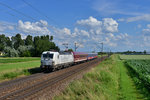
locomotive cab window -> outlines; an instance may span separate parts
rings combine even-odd
[[[53,59],[53,54],[43,54],[43,58],[49,58]]]

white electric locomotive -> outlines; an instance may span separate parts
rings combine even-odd
[[[69,66],[73,64],[74,62],[74,57],[72,52],[58,52],[50,51],[46,51],[42,53],[41,58],[41,67],[40,65],[41,69],[43,69],[52,71],[56,69],[61,69],[63,67]]]

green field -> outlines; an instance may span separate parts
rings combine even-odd
[[[19,57],[15,58],[0,58],[0,81],[7,79],[11,79],[22,75],[28,75],[32,73],[28,72],[28,69],[37,68],[39,68],[40,64],[40,58],[25,57],[21,58],[22,57],[18,58]]]
[[[120,55],[120,59],[122,60],[126,60],[137,59],[150,59],[150,55]]]
[[[40,60],[40,58],[38,57],[28,57],[30,58],[24,57],[18,57],[14,58],[16,57],[12,58],[3,58],[5,57],[2,58],[1,56],[0,60],[0,64],[3,63],[13,63],[22,62],[33,61]]]

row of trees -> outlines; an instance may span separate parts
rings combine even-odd
[[[133,55],[132,54],[137,55],[141,54],[139,55],[143,54],[147,54],[147,51],[145,49],[143,52],[139,51],[141,52],[135,51],[128,51],[130,50],[123,52],[117,52],[115,53],[124,54],[129,54]]]
[[[53,42],[52,43],[53,37],[54,36],[45,35],[47,36],[37,36],[33,37],[30,35],[27,36],[26,39],[22,39],[20,34],[16,34],[16,36],[12,36],[11,39],[8,37],[7,37],[3,34],[1,35],[0,36],[0,51],[4,52],[5,54],[5,56],[14,57],[18,56],[23,57],[31,57],[31,56],[35,57],[39,57],[43,51],[49,51],[51,49],[58,51],[60,50],[58,46]]]

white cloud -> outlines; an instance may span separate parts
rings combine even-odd
[[[103,21],[103,26],[105,31],[108,32],[117,32],[118,30],[118,23],[114,20],[111,18],[104,18]]]
[[[133,1],[130,1],[130,3],[128,2],[123,1],[125,0],[113,0],[113,3],[112,0],[95,0],[93,3],[93,4],[92,8],[98,12],[103,16],[114,15],[114,14],[129,15],[135,16],[140,15],[145,12],[150,10],[149,9],[148,5],[146,9],[142,6],[144,5],[140,5],[143,3],[140,4],[138,1],[137,3]],[[142,12],[141,12],[138,10],[136,9],[139,8],[140,8]]]
[[[150,28],[150,24],[147,24],[147,27]]]
[[[38,22],[30,22],[28,21],[24,22],[20,20],[18,22],[18,30],[20,30],[22,32],[30,34],[32,33],[33,34],[41,34],[39,35],[46,34],[50,34],[50,32],[48,28],[48,23],[45,21],[41,20]]]
[[[118,30],[118,25],[117,21],[111,18],[105,18],[101,20],[103,21],[100,21],[95,18],[91,16],[87,19],[78,20],[77,22],[77,25],[79,25],[83,27],[89,31],[94,34],[100,34],[108,32],[108,33],[111,32],[111,33],[119,31]]]
[[[64,34],[71,35],[71,33],[70,29],[66,28],[65,28],[62,30]]]
[[[77,21],[77,25],[78,25],[80,26],[76,26],[79,28],[75,28],[73,34],[73,36],[78,37],[74,39],[82,40],[83,38],[89,40],[85,42],[87,43],[85,44],[92,45],[93,43],[93,42],[97,44],[100,44],[98,43],[103,42],[106,46],[115,47],[119,45],[119,43],[123,43],[123,41],[127,41],[128,35],[127,33],[120,33],[119,35],[118,30],[118,25],[117,21],[111,18],[104,18],[101,20],[99,20],[93,17],[89,17],[88,19],[84,19],[80,20]],[[86,36],[90,37],[88,38],[84,37]],[[115,33],[117,32],[117,34],[113,34]],[[78,27],[81,26],[83,27]],[[82,33],[85,32],[84,34]]]
[[[122,32],[121,34],[116,36],[116,40],[119,40],[124,39],[128,37],[128,34],[126,33],[123,34]]]
[[[61,45],[64,43],[68,43],[69,45],[70,46],[70,42],[71,44],[73,40],[72,36],[73,38],[71,30],[67,28],[66,27],[61,29],[59,28],[54,27],[52,31],[51,29],[52,33],[52,34],[54,38],[55,43],[56,42],[59,47],[61,47],[61,49],[65,47]],[[69,48],[70,48],[70,47],[69,47]]]
[[[89,32],[85,31],[86,30],[81,30],[77,28],[74,28],[74,32],[72,34],[73,37],[77,37],[78,35],[78,37],[82,36],[86,36],[89,37],[90,36]]]
[[[141,21],[150,21],[150,14],[142,14],[137,16],[126,18],[121,18],[117,20],[119,21],[124,21],[128,22]]]
[[[97,19],[91,16],[87,19],[77,21],[77,24],[85,27],[86,25],[89,29],[90,26],[91,28],[100,27],[102,24],[102,22],[97,20]]]
[[[3,32],[9,30],[14,30],[14,25],[10,23],[4,22],[0,22],[0,31]]]
[[[59,47],[64,48],[64,46],[62,46],[62,43],[69,43],[69,49],[71,45],[73,46],[74,42],[78,42],[79,46],[83,48],[87,48],[85,50],[93,48],[94,43],[98,44],[101,42],[103,42],[106,47],[119,48],[119,46],[123,46],[125,44],[129,43],[128,37],[129,37],[127,33],[118,33],[118,25],[117,21],[111,18],[104,18],[101,20],[99,20],[91,16],[87,19],[82,19],[77,21],[76,23],[76,27],[72,30],[68,28],[65,27],[60,29],[55,27],[51,28],[51,35],[55,36],[54,37],[54,42],[56,42]],[[20,20],[19,19],[17,28],[22,34],[22,38],[24,38],[26,37],[26,33],[30,34],[31,33],[35,35],[45,35],[50,33],[49,28],[49,26],[47,22],[42,20],[37,22],[30,22],[28,21],[24,22]],[[73,48],[75,47],[71,47]]]
[[[56,28],[57,27],[53,28],[53,35],[58,38],[64,39],[69,36],[70,38],[71,34],[71,30],[67,28],[62,28],[64,29]]]
[[[150,47],[150,42],[149,44],[150,38],[150,23],[149,25],[148,23],[146,28],[142,30],[142,36],[141,34],[142,42],[141,40],[142,45],[149,47]]]
[[[121,43],[121,45],[126,43],[127,40],[128,42],[128,37],[129,37],[127,33],[122,33],[115,35],[111,33],[107,34],[105,37],[104,35],[105,39],[103,40],[106,45],[113,47],[119,46]]]
[[[150,24],[147,24],[147,28],[143,29],[142,32],[144,36],[150,36]]]
[[[140,37],[141,38],[141,42],[142,46],[149,47],[150,47],[149,40],[150,42],[150,23],[149,25],[148,23],[146,28],[142,30],[142,33]]]
[[[141,21],[150,21],[150,14],[146,14],[144,15],[138,16],[127,18],[127,20],[125,21],[130,22],[143,20]]]
[[[83,30],[81,30],[81,34],[85,36],[88,36],[89,38],[89,33],[87,31]]]
[[[143,33],[148,35],[149,34],[150,36],[150,29],[143,29]]]
[[[22,39],[26,39],[27,35],[21,33],[21,37]]]

